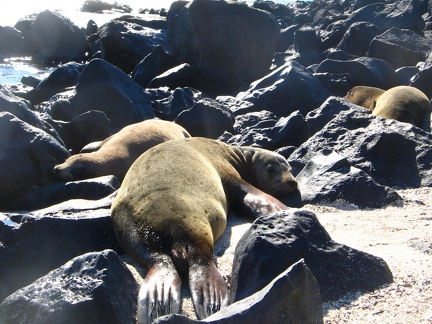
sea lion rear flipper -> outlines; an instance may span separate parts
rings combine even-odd
[[[138,304],[137,315],[139,324],[150,324],[158,317],[164,315],[174,313],[179,313],[181,309],[181,280],[171,260],[168,257],[162,262],[155,263],[149,271],[142,284],[140,290],[138,297]]]
[[[249,184],[242,185],[242,187],[238,195],[239,208],[241,212],[245,213],[250,216],[256,218],[260,216],[271,214],[279,211],[289,209],[289,207],[284,204],[280,201],[272,196]]]
[[[203,319],[217,312],[228,305],[229,292],[228,287],[222,276],[213,261],[210,261],[208,265],[197,263],[191,263],[189,270],[189,285],[196,314],[199,319]]]

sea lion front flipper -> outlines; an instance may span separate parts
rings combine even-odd
[[[252,217],[256,218],[260,216],[271,214],[276,212],[288,209],[290,208],[284,204],[280,201],[274,197],[249,184],[243,184],[240,189],[238,196],[238,202],[241,204],[238,207],[241,211]]]
[[[138,307],[137,311],[138,321],[139,324],[150,324],[158,317],[164,315],[174,313],[179,313],[181,309],[181,280],[171,260],[164,260],[164,262],[155,263],[150,269],[141,286],[138,297]]]
[[[228,305],[229,292],[228,287],[222,276],[213,261],[210,261],[207,265],[199,263],[192,263],[189,268],[189,285],[196,314],[199,319],[205,318],[220,310]]]

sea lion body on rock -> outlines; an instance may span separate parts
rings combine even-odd
[[[414,87],[408,86],[397,86],[385,91],[378,99],[372,114],[377,117],[383,117],[397,120],[403,122],[410,123],[425,130],[430,131],[431,106],[428,97],[420,90]]]
[[[353,103],[362,106],[370,110],[374,116],[387,118],[409,123],[430,132],[431,105],[427,96],[420,90],[411,86],[398,86],[385,90],[379,88],[366,86],[357,86],[350,89],[344,98]]]
[[[114,175],[121,181],[132,164],[140,155],[148,149],[158,144],[171,140],[191,137],[189,133],[181,126],[173,122],[154,119],[128,125],[115,134],[100,142],[90,143],[84,153],[77,154],[70,157],[63,163],[54,167],[53,172],[57,178],[66,181],[80,180],[90,178],[106,175]]]
[[[181,308],[181,298],[180,294],[181,280],[179,274],[188,274],[190,288],[194,305],[198,318],[205,318],[228,304],[228,287],[215,265],[213,259],[214,242],[221,236],[225,229],[229,210],[234,209],[255,217],[288,208],[270,194],[284,195],[296,190],[297,184],[290,172],[289,166],[285,159],[278,154],[263,149],[247,147],[234,147],[216,140],[196,137],[167,142],[157,145],[140,156],[130,168],[112,205],[111,214],[114,229],[119,242],[123,249],[149,271],[141,287],[138,299],[138,323],[150,323],[157,317],[165,314],[179,312]]]
[[[349,90],[344,98],[353,103],[368,109],[372,112],[375,107],[377,99],[386,91],[377,87],[363,86],[356,86]]]

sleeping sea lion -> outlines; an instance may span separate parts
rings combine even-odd
[[[397,86],[385,91],[378,99],[372,114],[377,117],[381,117],[393,119],[403,122],[410,123],[427,131],[431,131],[430,130],[431,105],[427,96],[420,90],[411,86]]]
[[[353,103],[368,109],[372,112],[375,107],[377,99],[386,91],[377,87],[363,86],[356,86],[349,90],[344,98]]]
[[[54,167],[53,172],[57,178],[66,181],[80,180],[90,178],[106,175],[115,175],[121,182],[129,168],[136,159],[144,152],[157,144],[171,140],[191,137],[189,133],[181,126],[173,122],[154,119],[128,125],[115,134],[100,142],[92,143],[85,147],[87,153],[82,153],[71,156],[63,163]]]
[[[228,211],[233,209],[254,217],[289,208],[271,195],[285,195],[297,189],[297,184],[292,175],[288,164],[282,156],[267,150],[249,147],[235,147],[216,140],[197,137],[172,141],[160,144],[147,151],[136,160],[127,173],[111,208],[111,215],[114,229],[119,242],[123,249],[149,271],[141,286],[138,298],[138,323],[150,323],[157,317],[165,314],[179,312],[181,308],[181,298],[180,294],[181,282],[180,275],[187,274],[195,311],[199,319],[207,317],[228,304],[228,287],[215,265],[213,258],[214,243],[226,229]]]

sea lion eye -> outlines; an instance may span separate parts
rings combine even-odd
[[[272,165],[268,165],[266,171],[268,175],[274,175],[276,172],[276,167]]]

